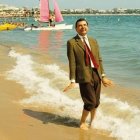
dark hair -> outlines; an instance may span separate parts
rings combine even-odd
[[[75,29],[77,26],[78,22],[85,21],[87,24],[88,26],[88,23],[86,19],[85,18],[81,18],[77,20],[75,24]]]

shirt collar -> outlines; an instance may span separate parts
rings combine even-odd
[[[86,40],[88,39],[87,36],[88,35],[82,36],[78,34],[78,35],[82,41],[84,36]]]

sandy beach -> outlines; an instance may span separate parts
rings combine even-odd
[[[67,118],[65,118],[61,116],[58,116],[51,110],[47,109],[26,107],[19,104],[18,101],[27,96],[25,90],[23,86],[16,82],[11,80],[7,80],[5,76],[5,72],[9,70],[13,66],[15,62],[9,57],[8,58],[8,53],[10,49],[9,47],[5,48],[7,47],[0,46],[0,57],[1,61],[0,70],[0,103],[0,117],[0,140],[32,140],[47,140],[45,139],[52,140],[112,140],[116,139],[114,138],[109,137],[110,132],[106,132],[102,130],[92,129],[85,131],[79,129],[77,124],[70,122],[66,123],[62,121]],[[57,119],[55,119],[56,117],[57,116]]]

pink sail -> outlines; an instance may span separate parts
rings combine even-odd
[[[49,20],[49,1],[47,0],[40,0],[40,21],[43,22],[48,22]]]
[[[54,7],[55,19],[56,22],[62,22],[63,20],[63,18],[60,10],[56,1],[57,0],[53,0]]]

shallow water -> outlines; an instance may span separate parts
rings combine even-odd
[[[73,118],[79,119],[82,114],[78,113],[82,110],[82,102],[79,93],[78,86],[74,89],[65,94],[63,92],[64,87],[69,83],[68,72],[68,63],[66,53],[66,41],[76,34],[74,30],[53,32],[55,31],[26,32],[19,30],[14,31],[4,32],[0,33],[1,44],[5,46],[1,48],[1,65],[3,65],[3,69],[2,74],[5,74],[7,79],[14,80],[23,86],[27,92],[28,97],[21,100],[19,103],[28,107],[47,108],[55,110],[56,113]],[[139,68],[140,70],[139,43],[140,43],[138,36],[140,31],[139,29],[140,23],[139,16],[90,16],[85,18],[89,20],[91,31],[88,33],[93,36],[98,40],[101,47],[102,55],[104,62],[104,66],[108,76],[116,83],[115,87],[105,89],[103,88],[101,96],[101,104],[98,110],[94,125],[95,128],[111,131],[111,135],[123,140],[139,140],[140,128],[140,121],[139,117],[140,113],[140,106],[139,87],[140,75]],[[65,21],[72,24],[78,17],[65,17]],[[7,59],[2,59],[5,54]]]

